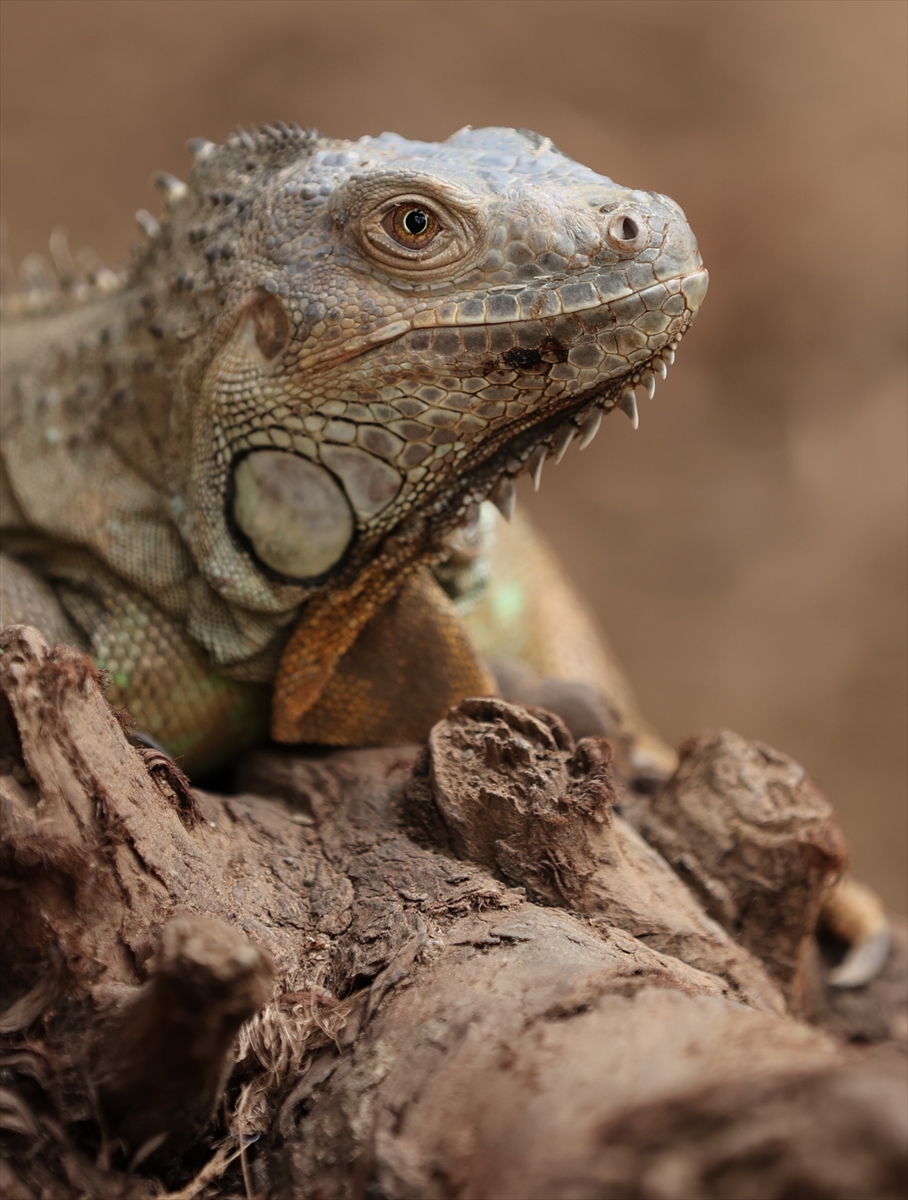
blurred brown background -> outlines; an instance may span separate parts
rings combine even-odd
[[[186,138],[223,139],[235,125],[282,119],[350,138],[391,129],[412,137],[440,140],[467,122],[539,129],[572,156],[627,185],[667,192],[687,210],[712,275],[710,294],[670,376],[643,410],[641,432],[613,416],[592,448],[548,469],[541,493],[521,495],[608,628],[651,719],[673,742],[705,726],[725,725],[775,745],[802,760],[835,804],[854,849],[855,869],[898,908],[905,909],[905,449],[905,215],[906,11],[901,0],[517,2],[200,0],[2,0],[3,201],[14,259],[45,246],[50,229],[62,222],[75,246],[89,244],[116,265],[136,237],[131,215],[137,207],[159,208],[148,181],[153,170],[187,171]]]

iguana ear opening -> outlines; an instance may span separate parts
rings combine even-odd
[[[292,579],[309,579],[319,576],[336,565],[345,553],[355,530],[354,518],[345,491],[325,468],[298,455],[278,449],[259,449],[241,458],[233,473],[233,516],[238,528],[248,540],[257,558],[268,567]]]
[[[286,347],[290,338],[291,328],[289,319],[282,303],[274,294],[264,294],[256,299],[250,307],[250,314],[253,324],[256,344],[264,358],[269,361],[277,357]]]

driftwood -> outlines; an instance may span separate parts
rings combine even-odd
[[[168,759],[132,745],[86,657],[63,645],[49,649],[32,629],[11,626],[2,636],[2,997],[0,1194],[5,1198],[296,1197],[429,1200],[755,1197],[894,1197],[903,1194],[905,938],[877,982],[855,993],[829,991],[814,930],[822,890],[843,869],[847,852],[826,801],[786,757],[723,732],[688,743],[677,775],[652,797],[631,794],[612,773],[610,744],[595,736],[575,742],[557,716],[495,700],[466,700],[434,728],[427,746],[314,754],[262,751],[243,760],[231,796],[193,790]]]

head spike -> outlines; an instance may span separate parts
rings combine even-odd
[[[79,273],[68,243],[68,236],[66,230],[58,226],[52,232],[49,241],[49,247],[55,271],[61,286],[66,290],[72,290],[78,282]]]
[[[154,183],[164,194],[166,205],[171,208],[185,197],[189,190],[186,183],[169,173],[161,172],[154,177]]]
[[[147,210],[139,209],[134,215],[137,222],[149,239],[154,239],[160,234],[161,228],[159,223]]]
[[[57,283],[55,275],[47,261],[40,255],[36,253],[29,253],[20,264],[19,274],[22,290],[28,295],[36,299],[45,299],[50,297],[56,289]]]
[[[106,266],[96,252],[91,247],[82,247],[74,256],[80,273],[94,286],[104,291],[110,291],[118,285],[122,277]]]
[[[204,162],[217,148],[215,143],[202,137],[194,137],[187,141],[186,146],[196,162]]]

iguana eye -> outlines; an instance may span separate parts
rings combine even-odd
[[[386,233],[401,245],[408,249],[419,249],[429,244],[437,233],[440,227],[438,219],[429,209],[413,204],[407,203],[392,208],[383,218],[382,225]]]
[[[370,264],[395,276],[422,282],[463,269],[483,253],[485,224],[471,203],[472,197],[463,195],[453,184],[441,186],[434,180],[424,180],[415,176],[405,181],[396,172],[386,180],[364,177],[362,181],[354,179],[337,199],[339,223],[348,236],[358,241]],[[412,190],[402,191],[401,182],[407,182]]]

